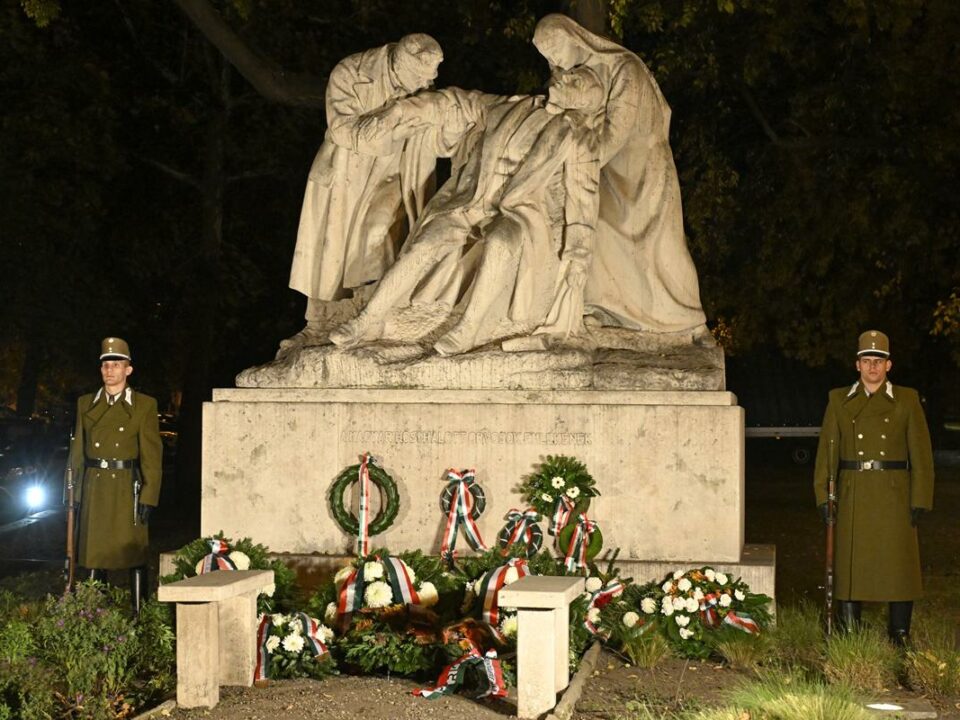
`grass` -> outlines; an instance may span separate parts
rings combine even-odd
[[[822,667],[826,646],[821,614],[818,607],[807,601],[801,601],[798,605],[781,607],[777,617],[777,625],[769,630],[772,647],[771,656],[775,663],[784,667],[801,668],[809,672],[819,673]]]
[[[650,632],[643,635],[633,638],[627,642],[623,649],[634,666],[645,669],[653,668],[663,660],[671,655],[671,648],[667,641],[657,632]]]
[[[825,676],[831,683],[866,692],[877,692],[895,685],[899,662],[898,651],[888,640],[884,634],[874,626],[866,625],[853,632],[845,632],[835,633],[827,642],[823,670]]]
[[[942,617],[925,615],[918,618],[913,629],[911,648],[907,653],[905,660],[907,676],[912,686],[921,688],[930,694],[942,697],[960,695],[960,651],[957,646],[955,626],[948,622],[944,622]]]
[[[738,631],[734,633],[726,633],[715,645],[715,651],[722,657],[726,664],[735,669],[751,671],[757,670],[770,655],[773,647],[773,635],[765,633],[755,637]]]

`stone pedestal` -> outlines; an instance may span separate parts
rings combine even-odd
[[[354,553],[355,540],[338,527],[329,513],[328,490],[343,467],[357,463],[364,450],[372,452],[398,484],[401,506],[394,527],[373,539],[373,546],[438,552],[444,519],[438,503],[447,468],[474,468],[489,502],[478,523],[485,541],[492,545],[509,509],[525,507],[516,487],[549,454],[574,455],[588,465],[601,494],[591,505],[589,515],[600,523],[607,549],[619,548],[622,560],[739,562],[744,540],[744,415],[732,393],[721,391],[350,389],[239,388],[218,390],[204,408],[202,534],[224,531],[230,537],[250,536],[277,552]],[[457,550],[467,549],[461,537]]]

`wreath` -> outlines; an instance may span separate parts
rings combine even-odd
[[[484,512],[486,505],[486,499],[485,494],[481,486],[474,481],[466,486],[473,497],[473,504],[470,514],[472,519],[476,520]],[[440,506],[444,514],[449,514],[456,483],[448,483],[441,492],[440,501]]]
[[[399,495],[396,483],[381,467],[371,460],[367,466],[371,482],[380,490],[381,503],[378,513],[369,525],[369,534],[374,535],[384,532],[392,525],[399,511]],[[358,518],[345,506],[343,498],[346,490],[353,482],[359,481],[360,463],[346,468],[335,478],[330,490],[330,503],[333,516],[338,525],[347,533],[357,535],[360,531]]]
[[[554,515],[559,501],[570,503],[573,507],[573,515],[586,511],[590,503],[590,498],[600,494],[596,487],[596,483],[584,464],[575,457],[561,456],[548,456],[537,472],[525,478],[519,489],[529,504],[545,517]]]

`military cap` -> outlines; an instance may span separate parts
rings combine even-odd
[[[859,339],[857,356],[874,356],[886,358],[890,355],[888,338],[884,333],[874,330],[868,330],[860,335]]]
[[[101,346],[100,360],[131,360],[129,347],[126,341],[120,338],[114,337],[108,337],[103,339]]]

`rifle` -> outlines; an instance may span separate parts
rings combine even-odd
[[[829,447],[828,486],[826,540],[825,614],[826,628],[826,633],[829,637],[832,633],[833,617],[834,565],[834,550],[836,515],[836,473],[834,465],[834,439],[831,437]]]
[[[66,559],[64,571],[66,582],[65,592],[70,592],[74,586],[76,562],[75,557],[75,489],[73,473],[73,469],[68,460],[68,465],[66,469],[67,515]]]

